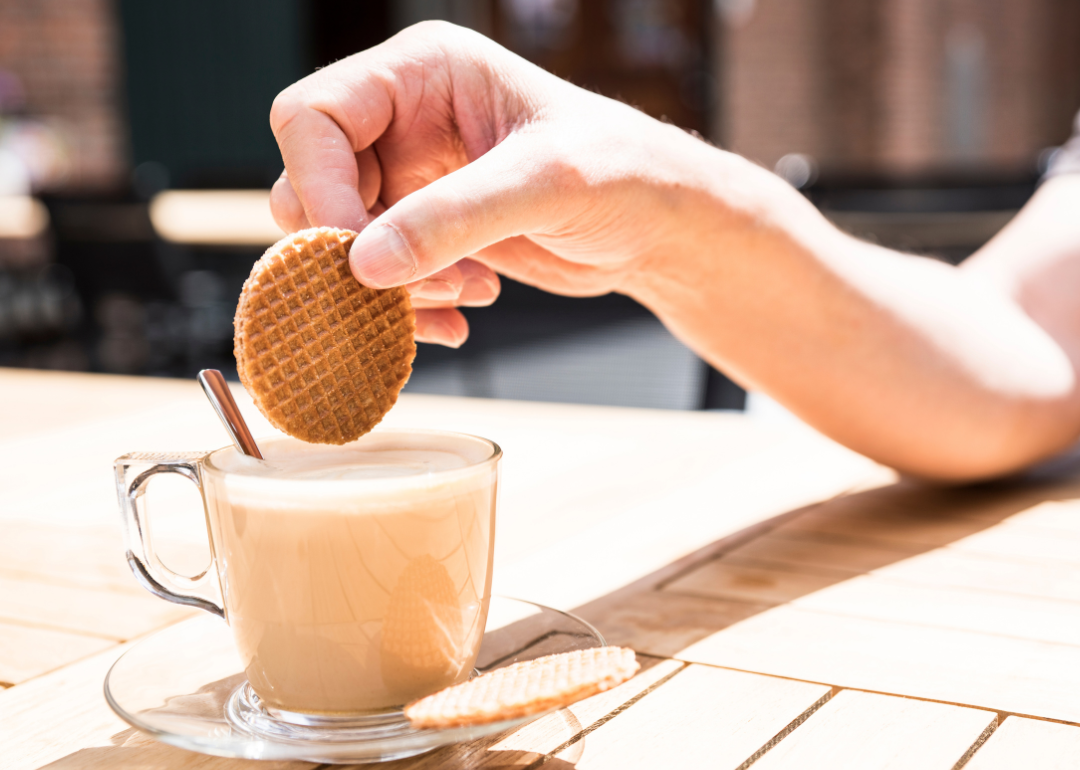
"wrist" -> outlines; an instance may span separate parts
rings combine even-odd
[[[799,192],[775,175],[734,153],[723,151],[680,131],[678,140],[665,143],[657,174],[645,182],[656,220],[671,224],[633,263],[619,290],[648,305],[662,301],[678,286],[696,294],[737,269],[753,254],[755,260],[762,252],[795,247],[800,241],[813,240],[818,234],[810,231],[831,227]]]
[[[619,289],[651,310],[675,335],[713,365],[719,366],[745,385],[760,387],[757,342],[785,333],[779,321],[793,312],[791,306],[814,294],[822,275],[838,267],[832,262],[847,259],[854,241],[833,227],[804,196],[780,178],[741,157],[687,137],[696,146],[679,148],[671,164],[681,183],[668,186],[659,218],[673,223],[673,227],[633,264]]]

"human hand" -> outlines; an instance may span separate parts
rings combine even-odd
[[[799,192],[766,170],[630,108],[560,81],[475,33],[441,23],[417,25],[379,46],[322,69],[280,94],[270,117],[288,172],[272,191],[275,219],[287,230],[322,224],[358,230],[349,260],[355,277],[371,286],[408,285],[416,300],[419,339],[457,346],[467,337],[467,324],[454,306],[491,303],[499,293],[496,272],[567,296],[623,292],[643,303],[683,342],[746,386],[768,393],[825,434],[880,462],[917,475],[956,480],[984,478],[1014,470],[1073,443],[1080,428],[1080,376],[1066,351],[1074,338],[1045,319],[1027,315],[1012,294],[936,261],[914,258],[858,241],[834,228]],[[1074,308],[1069,284],[1050,272],[1010,278],[1019,288],[1051,285]],[[1019,244],[1013,266],[1031,263],[1033,238],[1026,225],[1009,241]],[[1071,197],[1059,206],[1067,229],[1074,220]],[[1056,252],[1033,261],[1060,267]]]
[[[706,145],[633,109],[565,83],[478,34],[440,22],[419,24],[374,48],[344,59],[288,87],[274,102],[270,120],[287,168],[270,195],[274,219],[288,232],[311,226],[338,226],[360,231],[349,258],[356,279],[377,288],[406,284],[417,308],[417,339],[458,347],[468,335],[467,322],[455,307],[491,304],[500,292],[497,272],[559,294],[586,296],[628,290],[628,278],[686,227],[670,215],[690,167],[680,176],[678,159],[660,156],[684,142]]]

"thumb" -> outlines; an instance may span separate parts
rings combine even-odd
[[[350,266],[355,277],[366,285],[377,287],[395,286],[421,279],[506,238],[545,230],[558,224],[567,202],[564,165],[547,160],[535,160],[538,152],[526,152],[532,142],[520,134],[512,135],[478,159],[412,193],[395,203],[359,234],[350,251]],[[553,194],[561,187],[562,195]]]

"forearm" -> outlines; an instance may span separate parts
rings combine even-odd
[[[467,324],[455,305],[491,303],[499,291],[493,271],[574,297],[622,290],[647,305],[690,346],[743,383],[769,393],[830,436],[883,462],[914,473],[957,479],[985,477],[1016,468],[1068,444],[1080,424],[1080,400],[1067,350],[1080,350],[1080,316],[1035,312],[1050,307],[1037,295],[1048,291],[1059,307],[1074,306],[1080,278],[1064,293],[1051,270],[1020,281],[994,279],[995,271],[962,271],[858,242],[838,232],[797,192],[764,170],[625,106],[570,86],[472,32],[442,24],[423,24],[310,76],[277,97],[270,117],[289,174],[273,188],[274,214],[287,230],[313,225],[361,228],[349,255],[356,279],[374,288],[408,284],[418,296],[420,336],[456,346],[467,337]],[[997,272],[1015,277],[1015,265]],[[1067,272],[1079,259],[1060,263]]]
[[[884,463],[918,475],[952,479],[980,478],[1007,472],[1060,449],[1075,437],[1080,410],[1073,368],[1059,344],[1002,290],[946,265],[897,253],[858,241],[836,230],[798,193],[772,175],[732,155],[704,148],[692,150],[694,167],[716,181],[683,190],[683,221],[693,222],[677,244],[651,255],[629,279],[625,290],[651,309],[685,342],[746,386],[768,393],[831,437]]]

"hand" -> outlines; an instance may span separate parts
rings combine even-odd
[[[497,272],[559,294],[584,296],[628,290],[627,277],[670,242],[681,227],[670,214],[680,182],[665,178],[659,150],[685,143],[704,144],[629,107],[569,85],[474,32],[437,22],[417,25],[374,48],[331,65],[289,87],[275,99],[270,120],[287,168],[270,195],[274,219],[287,231],[326,225],[360,230],[349,257],[354,275],[364,284],[379,287],[407,285],[417,308],[417,336],[421,340],[459,346],[468,334],[467,322],[455,307],[491,304],[500,292]]]
[[[744,385],[767,392],[819,430],[862,453],[907,472],[943,479],[977,479],[1011,471],[1070,444],[1080,432],[1080,363],[1065,352],[1080,349],[1065,322],[1028,315],[1012,293],[990,285],[985,276],[862,243],[838,231],[797,190],[761,168],[634,110],[562,82],[474,33],[439,23],[415,26],[382,45],[339,62],[297,83],[277,97],[270,118],[288,170],[271,195],[275,218],[288,230],[327,224],[361,231],[350,253],[352,271],[365,285],[408,285],[416,298],[419,339],[457,346],[468,336],[465,321],[454,305],[491,303],[499,291],[494,271],[554,292],[577,296],[619,291],[645,304],[683,342]],[[1026,224],[1010,242],[1017,259],[988,267],[1006,274],[998,283],[1011,286],[1037,238]],[[1059,291],[1062,306],[1075,307],[1075,287],[1054,270],[1020,281],[1019,288]],[[1051,206],[1072,244],[1075,200]],[[1064,190],[1058,182],[1037,203]],[[1036,262],[1060,263],[1056,252]]]

